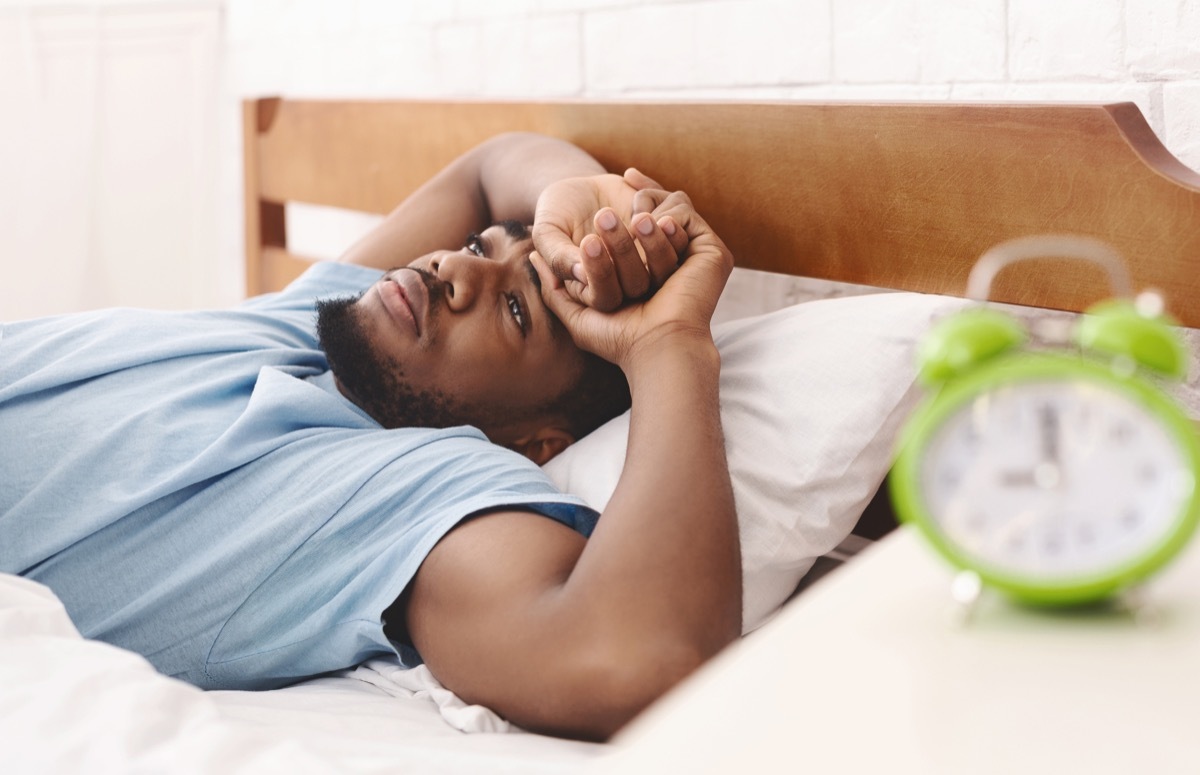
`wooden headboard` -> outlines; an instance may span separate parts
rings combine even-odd
[[[1187,326],[1200,327],[1200,176],[1167,153],[1134,105],[1035,105],[736,103],[491,103],[316,101],[269,98],[244,103],[244,133],[248,294],[279,289],[308,263],[287,250],[284,203],[295,201],[384,214],[454,157],[488,137],[507,130],[536,131],[573,141],[614,172],[635,165],[672,189],[683,189],[732,249],[739,266],[890,288],[962,295],[971,265],[986,249],[1003,240],[1032,233],[1082,233],[1108,241],[1126,256],[1135,288],[1156,287],[1165,292],[1170,311]],[[991,293],[1000,301],[1077,311],[1108,293],[1104,274],[1085,264],[1052,259],[1005,271]]]

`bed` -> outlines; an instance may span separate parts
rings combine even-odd
[[[460,152],[498,132],[527,129],[565,138],[589,151],[612,171],[635,165],[672,189],[685,189],[735,254],[740,270],[726,293],[722,353],[737,384],[722,383],[723,404],[745,402],[745,416],[761,414],[755,396],[798,377],[796,364],[835,359],[848,345],[877,356],[870,369],[821,372],[830,396],[819,399],[820,433],[830,447],[804,451],[825,466],[757,506],[757,492],[777,486],[747,483],[738,505],[777,513],[798,496],[831,502],[836,524],[813,530],[789,521],[757,536],[765,597],[745,645],[773,644],[772,660],[788,650],[787,638],[819,638],[819,628],[797,637],[798,618],[845,604],[858,566],[905,540],[880,492],[896,430],[917,395],[912,378],[892,379],[929,321],[959,306],[970,267],[987,248],[1012,237],[1042,233],[1082,233],[1108,241],[1126,258],[1135,286],[1160,288],[1195,354],[1200,354],[1200,176],[1167,153],[1134,105],[992,105],[689,103],[672,104],[376,102],[308,101],[270,98],[244,104],[246,294],[278,291],[311,263],[289,240],[289,205],[294,202],[382,215]],[[465,706],[422,671],[403,671],[383,660],[272,692],[203,692],[155,674],[138,656],[80,639],[51,592],[30,582],[3,576],[0,592],[0,725],[15,771],[113,770],[431,772],[656,771],[683,756],[677,712],[653,711],[612,745],[585,744],[523,733],[481,708]],[[1108,293],[1103,274],[1081,263],[1048,259],[1001,274],[991,294],[1036,326],[1074,314]],[[714,670],[734,673],[746,662],[733,655],[698,676],[665,703],[678,711],[683,695],[696,730],[736,705]],[[579,458],[621,460],[620,426],[579,443]],[[758,428],[730,453],[733,468],[753,469],[765,431]],[[782,528],[805,534],[800,559],[768,557]],[[801,341],[800,333],[816,328],[856,331],[853,343],[829,337]],[[786,370],[763,376],[758,358],[792,353]],[[571,489],[604,486],[582,481],[568,459],[556,474]],[[1200,417],[1195,376],[1177,394]],[[861,550],[863,555],[816,585],[814,579]],[[758,768],[791,771],[791,763],[763,758]],[[826,665],[822,671],[850,675],[862,665]],[[847,405],[846,393],[872,398],[872,406]],[[797,450],[785,447],[775,455],[788,469]],[[839,412],[871,427],[842,428]],[[813,739],[839,737],[808,726]],[[710,736],[736,751],[737,739]],[[656,738],[676,746],[664,754]]]

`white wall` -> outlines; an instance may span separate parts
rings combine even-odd
[[[383,0],[227,0],[228,85],[234,94],[685,98],[726,97],[785,99],[1134,100],[1169,146],[1193,167],[1200,167],[1200,4],[1189,0],[689,0],[457,0],[418,2]]]
[[[225,304],[241,294],[240,98],[258,95],[407,97],[623,98],[722,98],[808,100],[1132,100],[1139,105],[1169,149],[1193,168],[1200,168],[1200,3],[1189,0],[475,0],[141,0],[50,0],[53,7],[99,6],[107,18],[156,10],[221,9],[216,71],[221,91],[209,123],[200,118],[195,130],[212,129],[218,163],[194,186],[209,192],[158,198],[164,217],[192,224],[196,232],[138,247],[138,223],[93,207],[94,224],[71,227],[119,231],[133,261],[147,262],[151,252],[163,267],[183,269],[193,245],[205,249],[196,302]],[[31,1],[0,0],[0,93],[10,107],[15,76],[4,75],[13,62],[25,67],[11,21]],[[22,155],[47,148],[35,131],[12,134],[11,126],[0,142],[0,168],[44,170],[47,161],[23,162]],[[89,143],[104,135],[77,127],[63,140],[71,155],[52,159],[51,169],[88,170]],[[19,198],[37,194],[37,172],[24,172],[18,194],[11,184],[0,190],[0,213],[7,224]],[[43,228],[17,242],[0,233],[0,262],[6,283],[17,254],[28,254]],[[55,265],[72,267],[88,238],[52,238]],[[136,174],[117,193],[134,203],[145,174],[164,186],[165,166]],[[79,203],[57,185],[54,204],[72,220]],[[85,115],[106,115],[110,107],[95,107],[83,91],[77,95]],[[154,77],[129,76],[136,89],[161,82]],[[172,115],[159,116],[168,132]]]
[[[216,140],[222,7],[214,0],[139,2],[7,2],[0,7],[0,319],[12,319],[112,305],[183,307],[211,304],[221,296],[222,274],[210,263],[219,250],[216,193],[218,161]]]

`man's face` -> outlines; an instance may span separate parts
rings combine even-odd
[[[491,226],[457,251],[435,251],[405,267],[389,271],[353,303],[323,305],[318,330],[341,389],[385,426],[420,425],[439,427],[466,423],[476,425],[497,443],[509,444],[546,419],[544,408],[570,387],[581,367],[582,359],[569,336],[541,301],[539,280],[528,258],[532,245],[523,226],[510,224]]]

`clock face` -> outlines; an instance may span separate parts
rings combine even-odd
[[[1034,378],[995,386],[956,406],[929,437],[917,472],[927,512],[946,539],[976,563],[1004,574],[1055,584],[1101,574],[1133,562],[1155,550],[1178,529],[1193,492],[1192,460],[1160,421],[1125,392],[1092,379]]]

